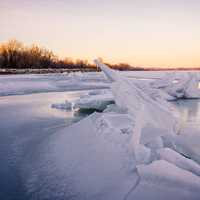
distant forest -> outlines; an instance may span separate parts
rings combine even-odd
[[[4,43],[0,43],[0,74],[5,73],[5,74],[10,73],[27,73],[27,69],[31,72],[33,71],[37,73],[55,72],[74,71],[98,71],[95,65],[91,64],[86,60],[79,59],[75,60],[67,57],[63,59],[61,59],[57,56],[51,51],[45,48],[39,46],[35,44],[29,46],[25,45],[21,42],[16,40],[15,38]],[[128,70],[141,71],[146,70],[150,71],[155,70],[187,70],[184,68],[175,68],[177,69],[169,68],[161,68],[133,67],[126,63],[113,64],[105,63],[112,68],[119,70]],[[200,68],[188,68],[191,70],[200,70]]]
[[[7,42],[3,43],[0,43],[0,68],[3,69],[43,69],[52,68],[61,69],[59,68],[66,69],[89,69],[98,70],[95,66],[91,64],[86,60],[82,60],[80,59],[74,60],[70,58],[66,58],[62,59],[58,58],[53,52],[47,49],[34,44],[30,46],[25,45],[21,42],[18,41],[14,39],[12,39]],[[142,68],[136,67],[134,68],[129,65],[125,63],[123,63],[112,65],[108,63],[107,64],[111,67],[120,70],[143,70]]]

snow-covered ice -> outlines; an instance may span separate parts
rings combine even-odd
[[[81,97],[77,100],[74,103],[74,109],[78,108],[81,109],[94,109],[102,111],[107,107],[107,105],[114,103],[114,99],[112,94],[108,91],[102,90],[104,91],[99,92],[99,93],[92,91],[87,95],[85,95]]]
[[[199,74],[198,72],[185,72],[184,74],[180,75],[180,73],[172,73],[165,75],[162,79],[158,80],[155,81],[151,83],[152,87],[155,88],[161,89],[164,91],[173,98],[175,99],[186,98],[200,98],[200,94],[199,81],[200,81]]]
[[[178,200],[199,200],[200,192],[200,139],[198,127],[185,127],[184,123],[176,109],[177,105],[167,101],[183,97],[177,95],[177,88],[184,86],[184,97],[192,97],[196,92],[193,87],[198,81],[198,76],[189,75],[185,72],[177,72],[175,78],[169,71],[165,77],[165,72],[116,72],[103,65],[104,71],[109,80],[104,77],[103,73],[77,73],[58,75],[21,75],[0,77],[0,95],[27,94],[37,92],[61,91],[90,89],[78,98],[66,99],[62,102],[52,102],[51,107],[68,111],[72,109],[95,109],[102,112],[94,113],[80,121],[70,125],[52,129],[50,134],[43,136],[44,130],[39,126],[36,131],[40,137],[45,137],[41,140],[35,140],[36,149],[23,157],[20,163],[23,167],[19,169],[28,199],[53,199],[60,200],[64,199],[111,200],[125,200],[129,199],[142,200],[151,199],[166,200],[170,198]],[[143,78],[148,80],[139,80],[135,77]],[[24,131],[20,126],[19,132]],[[180,81],[174,83],[174,79]],[[168,84],[172,81],[173,86]],[[171,90],[176,92],[172,95]]]
[[[43,92],[51,92],[66,91],[79,90],[96,89],[109,88],[109,83],[105,79],[102,74],[98,73],[93,73],[90,72],[86,73],[79,73],[65,74],[61,74],[31,75],[32,74],[24,75],[10,75],[0,76],[0,96],[12,95],[21,94],[27,94]]]
[[[172,197],[176,199],[199,199],[200,179],[197,175],[198,171],[198,164],[184,157],[180,154],[175,152],[168,155],[168,151],[160,145],[155,145],[152,147],[143,146],[142,153],[145,152],[144,156],[139,157],[145,165],[136,165],[136,160],[129,147],[132,134],[131,115],[111,112],[109,113],[95,113],[75,124],[69,127],[60,130],[48,138],[48,140],[40,144],[40,152],[35,158],[33,167],[27,160],[25,167],[26,175],[26,186],[29,196],[41,198],[54,199],[71,198],[72,196],[76,199],[96,199],[107,200],[114,199],[118,200],[125,199],[154,199],[157,197],[162,200]],[[150,158],[152,149],[158,149],[158,157]]]
[[[138,166],[138,171],[141,176],[141,180],[140,183],[133,193],[130,195],[130,199],[146,200],[149,199],[157,199],[166,200],[170,198],[178,200],[185,199],[199,200],[200,181],[199,177],[189,172],[179,168],[172,164],[166,161],[162,160],[157,160],[151,164]]]
[[[26,162],[26,185],[29,196],[30,194],[33,198],[45,199],[69,199],[73,197],[75,199],[106,199],[122,199],[128,192],[138,177],[137,173],[133,171],[135,170],[133,159],[128,159],[127,150],[124,146],[127,142],[129,135],[113,132],[109,133],[105,130],[101,133],[96,131],[96,126],[94,125],[101,115],[96,113],[67,128],[65,128],[51,136],[46,143],[41,144],[41,152],[36,159],[33,166],[29,166],[28,162]],[[44,174],[41,178],[40,174]]]
[[[134,133],[132,139],[134,151],[135,151],[137,147],[140,143],[141,136],[143,128],[149,124],[155,128],[162,130],[158,131],[162,134],[166,132],[171,133],[175,132],[177,128],[178,124],[177,116],[172,112],[172,108],[162,99],[160,102],[152,98],[148,93],[141,89],[138,85],[131,82],[125,77],[120,76],[120,74],[110,69],[105,65],[101,63],[96,59],[95,62],[103,71],[110,81],[112,81],[111,90],[114,96],[115,102],[118,106],[128,110],[128,113],[134,118],[135,122],[133,133]],[[155,136],[154,135],[150,135],[151,139]]]
[[[200,180],[198,176],[198,165],[193,161],[188,160],[178,153],[175,153],[172,149],[168,152],[162,151],[162,146],[164,144],[161,140],[160,136],[168,136],[172,139],[171,144],[173,149],[176,149],[177,143],[173,140],[178,137],[177,135],[180,131],[179,115],[172,110],[164,98],[157,99],[149,93],[148,86],[143,90],[136,83],[130,82],[126,77],[121,77],[119,73],[115,72],[97,60],[94,62],[100,67],[111,82],[111,88],[116,104],[121,107],[126,108],[131,117],[134,119],[134,125],[132,131],[130,131],[131,138],[129,142],[130,147],[129,150],[134,158],[135,163],[139,177],[147,177],[154,183],[158,181],[160,184],[162,181],[165,186],[177,185],[182,188],[194,190],[197,194],[200,186]],[[191,77],[187,82],[185,89],[185,95],[188,88],[191,92],[191,87],[195,87],[192,75]],[[143,134],[143,129],[150,124],[151,129],[147,128],[148,137],[146,133],[143,144],[142,143],[141,138]],[[168,170],[173,170],[174,173],[168,172],[167,177],[164,173],[164,168],[169,168]],[[154,161],[152,160],[165,158],[165,161]],[[154,152],[157,148],[161,150]],[[147,169],[153,170],[151,172]],[[149,140],[145,139],[149,137]],[[159,131],[155,129],[160,129]]]
[[[184,169],[193,173],[199,176],[200,176],[200,167],[197,163],[192,160],[187,158],[173,150],[169,148],[163,148],[158,151],[159,159],[168,161],[168,162],[173,164],[180,168]]]

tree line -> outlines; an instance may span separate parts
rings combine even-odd
[[[64,69],[83,70],[88,69],[93,71],[93,70],[97,71],[98,70],[95,65],[90,64],[87,60],[83,60],[79,59],[75,60],[67,57],[63,59],[58,58],[53,52],[47,49],[34,44],[29,46],[25,45],[21,42],[15,39],[13,39],[4,43],[0,43],[0,70],[3,69],[45,69]],[[112,64],[106,63],[110,67],[119,70],[135,70],[139,71],[146,70],[174,70],[174,68],[166,68],[136,67],[130,66],[129,64],[125,63]],[[188,68],[191,70],[200,70],[200,68]],[[176,70],[184,70],[187,68],[176,68]]]
[[[87,60],[82,60],[80,59],[74,60],[70,58],[66,58],[62,59],[58,58],[53,52],[47,49],[34,44],[29,46],[25,45],[21,42],[15,39],[13,39],[4,43],[0,43],[0,69],[42,69],[53,68],[60,69],[58,68],[69,69],[83,69],[93,68],[94,70],[98,70],[95,65],[90,64]],[[143,70],[143,68],[139,67],[133,67],[126,63],[112,64],[112,65],[108,63],[106,64],[113,68],[120,70]]]
[[[34,44],[30,46],[26,46],[21,42],[18,41],[14,39],[12,39],[7,42],[3,43],[0,44],[0,68],[10,68],[23,69],[28,68],[32,69],[57,68],[84,68],[93,67],[87,62],[89,61],[85,60],[78,59],[74,61],[72,59],[68,58],[60,59],[51,51],[45,48],[39,47],[40,46]]]

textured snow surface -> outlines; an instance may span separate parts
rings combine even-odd
[[[175,93],[174,97],[177,98],[177,88],[184,85],[184,93],[191,97],[194,92],[193,87],[197,79],[183,72],[176,74],[176,78],[188,80],[187,85],[180,80],[175,90],[173,86],[168,86],[169,80],[163,82],[156,88],[156,82],[135,80],[136,75],[142,78],[160,78],[165,76],[164,72],[149,73],[145,72],[139,73],[133,72],[109,73],[108,69],[106,73],[109,77],[109,81],[105,79],[102,73],[78,73],[59,75],[21,75],[0,77],[0,95],[26,94],[35,92],[91,89],[95,89],[74,102],[67,101],[62,104],[52,104],[52,107],[60,109],[81,108],[88,109],[92,108],[103,111],[102,113],[94,113],[88,117],[68,127],[61,127],[38,144],[37,152],[30,156],[23,159],[22,167],[23,180],[27,190],[27,199],[50,199],[61,200],[65,199],[110,200],[132,199],[137,200],[166,200],[170,199],[183,200],[199,200],[200,194],[200,138],[199,133],[188,127],[186,129],[179,125],[180,117],[170,102],[165,101],[171,97],[165,88],[173,89]],[[111,88],[111,90],[96,90],[103,88]],[[170,80],[174,80],[174,76],[170,74]],[[31,158],[35,162],[29,162]],[[123,76],[129,78],[119,78]]]
[[[29,166],[28,162],[25,162],[26,186],[28,193],[32,198],[47,199],[96,199],[107,200],[114,199],[118,200],[125,199],[155,199],[164,200],[168,198],[192,200],[198,198],[200,194],[200,179],[198,175],[199,165],[195,162],[170,149],[166,148],[161,145],[161,137],[152,141],[152,147],[143,146],[140,150],[143,152],[147,162],[143,165],[136,165],[135,158],[130,149],[130,143],[132,134],[131,129],[134,125],[131,121],[131,115],[109,112],[107,113],[95,113],[75,124],[59,131],[50,136],[46,142],[41,144],[39,148],[41,152],[35,157],[34,166]],[[158,152],[156,156],[152,157],[154,149]],[[150,159],[145,156],[149,155]]]
[[[36,159],[34,166],[26,166],[28,170],[26,181],[27,191],[32,198],[47,199],[106,199],[122,199],[126,195],[138,178],[138,176],[135,170],[133,159],[129,159],[126,147],[129,135],[118,132],[107,132],[106,128],[102,132],[97,131],[95,125],[101,114],[94,114],[89,117],[75,124],[56,133],[50,137],[47,144],[41,144],[42,152]],[[44,174],[41,178],[40,174]]]

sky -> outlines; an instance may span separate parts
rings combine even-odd
[[[44,1],[38,0],[0,0],[0,43],[14,38],[27,44],[35,43],[51,50],[61,58],[68,57],[92,60],[97,57],[102,57],[104,61],[113,63],[124,62],[135,66],[158,67],[200,67],[200,0],[53,0],[48,0]]]

